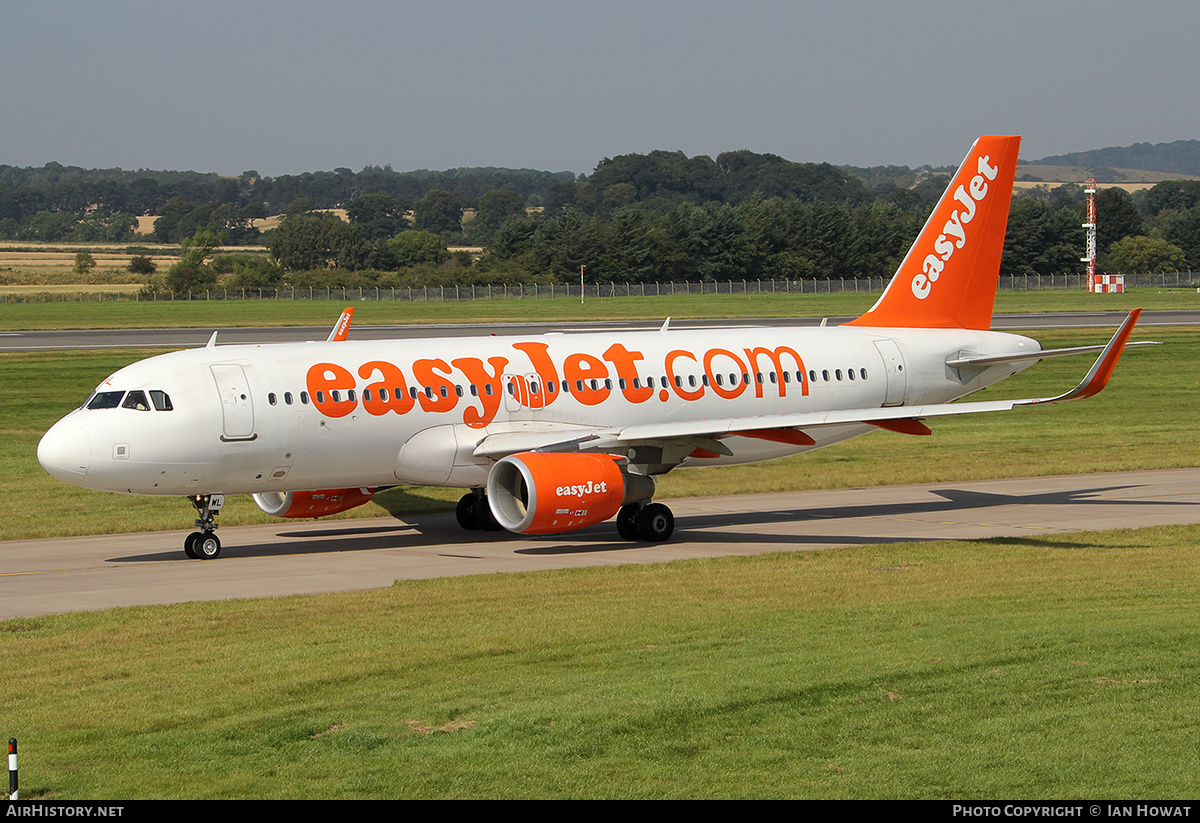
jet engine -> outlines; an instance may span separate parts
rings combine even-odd
[[[372,488],[350,488],[309,491],[256,493],[252,495],[254,501],[262,511],[270,515],[283,518],[303,518],[324,516],[347,510],[368,503],[376,489]]]
[[[629,474],[622,470],[622,458],[604,454],[548,453],[527,452],[506,457],[497,462],[489,472],[487,487],[489,505],[498,523],[510,531],[526,534],[554,534],[578,529],[604,521],[616,514],[622,505],[652,498],[655,484],[650,477]]]

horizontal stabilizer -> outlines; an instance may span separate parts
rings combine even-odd
[[[946,361],[947,365],[953,368],[980,368],[1000,364],[1036,361],[1056,357],[1083,354],[1095,354],[1103,351],[1105,346],[1097,345],[1045,350],[1008,355],[988,356],[960,358]],[[1155,345],[1160,345],[1162,341],[1140,341],[1127,343],[1125,348]]]

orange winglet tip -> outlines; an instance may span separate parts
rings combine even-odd
[[[1085,378],[1077,388],[1060,399],[1064,400],[1082,399],[1093,396],[1105,388],[1115,369],[1141,312],[1140,308],[1132,310]]]
[[[353,306],[345,308],[327,339],[327,342],[334,342],[343,341],[347,339],[352,318],[355,310]]]
[[[1097,394],[1105,388],[1115,369],[1141,312],[1141,308],[1132,310],[1082,381],[1074,389],[1055,397],[1021,402],[1020,405],[1041,405],[1088,398]]]

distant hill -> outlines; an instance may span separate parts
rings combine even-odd
[[[1183,140],[1161,144],[1141,143],[1126,147],[1112,147],[1047,157],[1036,160],[1020,160],[1017,171],[1017,182],[1027,186],[1039,183],[1082,183],[1089,178],[1096,178],[1100,183],[1118,184],[1127,189],[1147,188],[1165,180],[1200,178],[1200,140]],[[866,182],[873,191],[880,193],[891,186],[911,188],[925,181],[943,182],[939,176],[954,172],[954,167],[934,167],[926,165],[915,169],[906,166],[840,167]]]
[[[1084,167],[1095,169],[1118,169],[1168,173],[1172,175],[1200,176],[1200,140],[1181,140],[1168,143],[1139,143],[1124,147],[1112,147],[1047,157],[1029,161],[1023,165]]]

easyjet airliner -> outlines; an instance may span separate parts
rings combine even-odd
[[[522,534],[560,534],[616,517],[616,529],[625,540],[663,541],[672,534],[675,519],[667,506],[652,501],[656,477],[676,468],[760,461],[808,451],[880,429],[907,434],[930,434],[924,419],[1081,399],[1105,387],[1138,317],[1133,311],[1107,346],[1044,351],[1034,339],[989,331],[1020,138],[991,135],[977,140],[881,298],[863,316],[838,327],[676,330],[666,322],[659,330],[360,342],[348,339],[349,308],[324,343],[216,346],[152,357],[117,371],[41,439],[37,458],[51,475],[81,487],[118,493],[187,496],[198,512],[197,529],[184,542],[188,557],[213,558],[221,552],[214,519],[228,494],[248,493],[265,512],[282,517],[315,517],[362,505],[380,488],[406,483],[469,488],[457,507],[458,522],[466,529],[504,528]],[[1047,357],[1084,351],[1102,352],[1080,385],[1054,398],[952,403]]]

